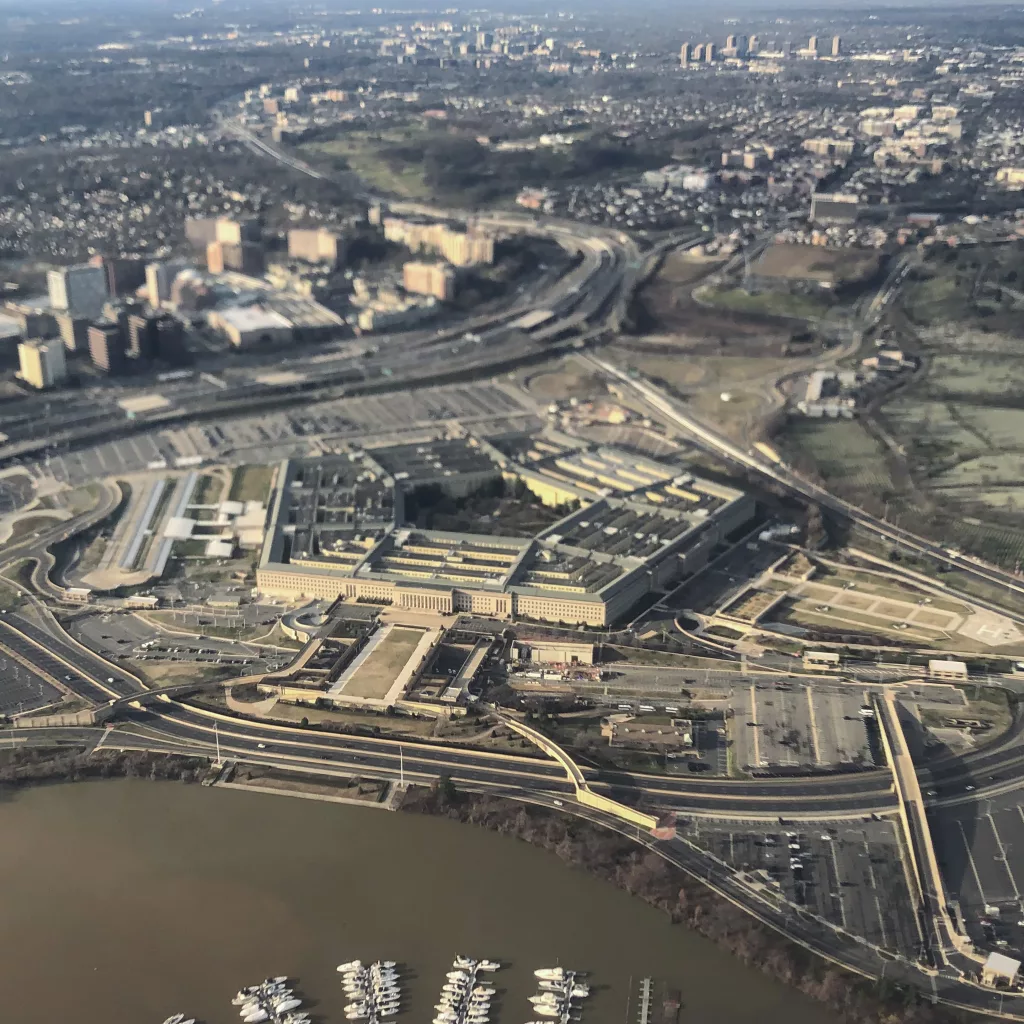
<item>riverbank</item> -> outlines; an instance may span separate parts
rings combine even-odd
[[[209,770],[209,759],[157,753],[106,750],[88,751],[84,748],[30,748],[4,750],[0,756],[0,788],[17,788],[34,784],[115,778],[146,778],[156,780],[176,780],[188,783],[200,782]]]
[[[829,964],[746,914],[742,909],[721,898],[680,869],[623,836],[577,818],[507,799],[457,792],[449,784],[430,789],[411,787],[399,809],[408,813],[437,815],[511,836],[554,853],[568,866],[577,868],[610,883],[666,913],[674,924],[686,925],[744,963],[828,1006],[851,1024],[949,1024],[966,1019],[945,1008],[923,1003],[917,991],[874,983]]]

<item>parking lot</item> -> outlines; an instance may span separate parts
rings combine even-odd
[[[540,423],[531,407],[514,392],[492,382],[424,389],[411,392],[341,399],[309,406],[301,411],[235,418],[212,424],[149,432],[66,454],[51,456],[25,467],[34,479],[53,479],[73,486],[113,475],[144,471],[150,466],[162,462],[172,468],[179,459],[201,459],[259,463],[271,463],[287,457],[320,453],[341,441],[377,445],[402,441],[410,431],[435,430],[451,420],[484,435],[539,428]]]
[[[955,807],[933,809],[929,815],[937,856],[943,876],[951,896],[958,899],[968,934],[980,949],[1003,952],[1018,958],[1024,950],[1024,913],[1018,884],[1024,867],[1020,860],[1024,845],[1024,810],[1017,792],[1000,797]]]
[[[836,685],[751,682],[745,688],[735,687],[730,703],[734,715],[729,722],[734,764],[741,768],[758,769],[866,765],[873,764],[871,742],[866,719],[860,712],[869,699],[866,689],[848,684]]]
[[[708,829],[706,821],[693,820],[680,831],[686,838],[737,869],[748,873],[752,881],[767,885],[780,898],[877,945],[904,956],[915,956],[918,945],[917,925],[901,863],[896,825],[888,820],[867,820],[854,824],[843,822],[793,826],[769,826],[764,832],[752,831],[748,823],[723,823]]]
[[[115,613],[90,615],[76,619],[69,627],[72,634],[88,647],[116,660],[126,662],[138,661],[142,662],[193,663],[197,665],[219,665],[255,673],[273,670],[282,666],[295,655],[292,651],[276,650],[204,634],[203,627],[211,625],[205,618],[196,627],[183,625],[181,629],[198,634],[202,639],[163,629],[150,624],[134,614]],[[268,631],[272,628],[272,623],[266,626]]]
[[[60,702],[62,696],[59,690],[12,658],[6,656],[0,651],[0,715],[16,715]]]

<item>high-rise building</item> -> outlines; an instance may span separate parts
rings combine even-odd
[[[97,316],[108,297],[105,271],[102,266],[94,266],[86,264],[51,270],[48,274],[48,289],[50,302],[54,310],[66,311],[85,316]]]
[[[808,38],[807,52],[817,54],[818,52],[819,41],[818,36],[813,35]]]
[[[84,350],[88,344],[88,333],[89,319],[84,317],[77,317],[73,314],[68,312],[56,313],[54,318],[62,341],[66,350],[72,352]]]
[[[832,38],[831,47],[831,54],[833,57],[837,57],[841,56],[842,50],[842,43],[840,35],[836,35]]]
[[[344,241],[339,235],[324,228],[317,229],[297,229],[288,231],[288,253],[291,258],[303,260],[312,263],[325,262],[337,267],[344,259]]]
[[[716,54],[716,49],[715,44],[711,42],[706,42],[704,49],[704,59],[706,63],[710,63],[714,62]]]
[[[217,241],[209,243],[207,250],[207,269],[212,274],[222,274],[228,271],[234,271],[250,276],[261,276],[264,270],[263,250],[259,245],[247,242],[238,244]]]
[[[62,339],[36,339],[19,344],[18,349],[21,379],[34,388],[45,389],[53,387],[64,381],[67,376],[64,345]]]
[[[115,375],[124,372],[126,361],[125,340],[120,324],[110,320],[99,320],[91,325],[88,330],[89,350],[92,363],[98,368],[108,374]]]
[[[108,295],[113,296],[120,296],[132,294],[146,283],[146,265],[143,259],[135,257],[102,257],[101,264],[105,270]]]
[[[259,222],[253,218],[234,219],[228,218],[220,218],[216,221],[215,230],[215,240],[222,243],[234,245],[240,245],[246,242],[258,242],[261,234]]]
[[[684,66],[688,65],[691,58],[691,44],[687,42],[682,45],[680,52],[680,64]]]
[[[145,361],[151,361],[157,358],[159,354],[159,346],[158,315],[139,312],[129,314],[127,324],[127,343],[128,354],[134,358]]]
[[[755,54],[758,52],[759,44],[759,36],[756,34],[752,34],[749,39],[748,46],[748,54]]]
[[[184,225],[185,235],[190,244],[197,249],[205,250],[206,246],[217,238],[217,218],[205,217],[201,218],[186,218]]]
[[[406,291],[414,294],[431,295],[442,301],[449,301],[455,297],[456,275],[455,271],[450,265],[421,261],[410,261],[403,265],[403,285]]]
[[[694,62],[701,62],[704,57],[704,44],[697,43],[692,46],[691,53],[691,60]]]
[[[189,356],[185,343],[183,324],[179,320],[167,313],[163,313],[156,316],[157,350],[158,357],[165,362],[175,364],[186,362]]]
[[[161,263],[150,263],[146,269],[146,281],[149,304],[158,308],[164,303],[170,300],[174,281],[179,274],[190,266],[187,262],[180,260],[174,260]]]
[[[726,39],[726,48],[735,52],[737,44],[737,35],[733,34],[729,34]]]

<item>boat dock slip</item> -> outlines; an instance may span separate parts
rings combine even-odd
[[[640,984],[638,1018],[638,1024],[651,1024],[651,1014],[653,990],[653,979],[649,977],[642,979]]]
[[[496,971],[500,966],[498,962],[470,958],[456,955],[435,1008],[434,1024],[488,1024],[490,1017],[490,1004],[495,991],[486,981],[478,977],[480,972]]]

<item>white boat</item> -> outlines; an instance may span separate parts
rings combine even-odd
[[[474,959],[456,954],[454,961],[454,965],[458,967],[466,967],[470,968],[475,967],[478,961]]]
[[[543,1004],[547,1004],[556,1005],[561,1002],[557,994],[549,992],[539,994],[529,997],[531,1002],[536,1005]]]
[[[548,1017],[556,1017],[561,1015],[561,1010],[556,1005],[542,1005],[534,1007],[534,1012],[541,1016]]]
[[[583,998],[588,996],[590,992],[589,986],[586,984],[575,984],[571,991],[571,998]]]
[[[167,1018],[162,1024],[182,1024],[185,1018],[183,1013],[177,1013]]]
[[[466,971],[462,970],[455,970],[447,972],[446,977],[450,980],[466,980],[470,979],[472,975]]]
[[[242,1005],[239,1012],[240,1016],[244,1017],[260,1007],[260,1001],[257,999],[252,999]]]
[[[450,982],[442,986],[442,991],[460,994],[464,993],[469,986],[465,983],[460,983]]]
[[[347,1020],[358,1020],[365,1019],[369,1014],[365,1011],[352,1011],[345,1014]]]
[[[277,976],[272,978],[267,979],[266,981],[273,984],[282,984],[288,981],[288,976]]]
[[[349,962],[338,965],[337,970],[340,972],[346,972],[358,970],[363,967],[361,960],[357,959]]]
[[[472,989],[473,994],[484,994],[493,995],[495,992],[495,988],[488,984],[481,984],[476,986]]]
[[[564,979],[565,973],[564,969],[560,967],[552,968],[541,968],[534,971],[535,977],[546,980],[560,981]]]
[[[301,1000],[293,997],[290,997],[274,1003],[274,1009],[276,1014],[280,1014],[298,1008],[301,1004]]]
[[[485,959],[479,962],[478,967],[479,970],[488,971],[495,971],[501,968],[501,964],[498,962],[492,961]]]
[[[258,1009],[249,1014],[243,1019],[245,1024],[261,1024],[261,1022],[267,1021],[269,1016],[264,1008],[258,1008]]]

